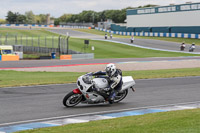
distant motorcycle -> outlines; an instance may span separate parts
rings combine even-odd
[[[186,47],[184,43],[182,43],[180,47],[180,50],[183,51],[184,51],[185,47]]]
[[[193,52],[195,49],[195,44],[192,44],[189,49],[189,52]]]
[[[91,104],[106,103],[108,102],[109,92],[104,91],[104,88],[107,88],[109,85],[109,81],[107,76],[103,75],[95,75],[92,73],[88,73],[84,75],[83,75],[78,78],[77,83],[78,88],[70,92],[64,97],[63,101],[63,105],[67,107],[71,107],[75,106],[80,103]],[[126,77],[122,77],[123,83],[122,89],[118,92],[114,100],[114,103],[117,103],[121,101],[126,97],[128,93],[128,89],[132,89],[134,91],[135,82],[132,76],[124,76]]]
[[[134,36],[132,36],[130,40],[132,44],[134,41]]]
[[[183,46],[181,46],[180,49],[182,51],[184,51],[185,47]]]

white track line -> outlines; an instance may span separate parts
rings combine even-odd
[[[45,121],[59,119],[67,118],[76,117],[90,115],[95,115],[107,113],[111,113],[120,112],[134,110],[144,109],[151,108],[165,107],[170,106],[184,105],[191,104],[200,103],[200,101],[196,101],[194,102],[188,102],[184,103],[170,104],[162,105],[150,106],[144,107],[132,108],[117,110],[104,111],[96,112],[89,113],[79,114],[65,116],[53,117],[48,118],[36,119],[32,120],[20,121],[16,122],[4,123],[0,124],[0,126],[5,126],[17,124],[27,123],[34,122]]]
[[[161,51],[170,52],[182,53],[193,54],[200,54],[200,52],[187,52],[172,50],[163,49],[148,47],[139,45],[123,42],[110,40],[98,39],[90,39],[92,40],[103,41],[117,43],[126,45],[140,48],[148,49]]]

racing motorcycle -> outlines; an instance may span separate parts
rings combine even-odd
[[[109,92],[104,91],[104,88],[108,88],[109,86],[109,79],[107,76],[100,74],[87,73],[87,74],[80,76],[77,81],[77,86],[78,88],[70,92],[64,97],[63,101],[63,105],[67,107],[71,107],[75,106],[80,103],[90,104],[107,103],[108,103]],[[134,86],[135,86],[135,82],[132,76],[125,76],[123,77],[122,78],[123,84],[122,88],[116,95],[114,101],[114,103],[117,103],[121,101],[126,97],[128,93],[128,89],[133,89],[131,90],[135,91]]]

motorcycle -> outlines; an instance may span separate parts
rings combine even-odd
[[[109,86],[109,79],[107,76],[99,74],[97,75],[92,74],[94,73],[87,73],[87,74],[80,76],[77,81],[77,86],[78,88],[70,92],[64,97],[63,101],[63,105],[67,107],[72,107],[77,105],[80,103],[87,104],[91,104],[108,103],[109,92],[104,91],[104,88],[108,88]],[[114,101],[114,103],[117,103],[121,101],[126,97],[128,93],[128,89],[133,89],[131,90],[135,91],[134,86],[135,86],[135,82],[132,76],[126,76],[122,77],[122,79],[123,83],[122,88],[116,95]]]
[[[189,49],[189,52],[193,52],[195,50],[195,46],[191,46]]]
[[[185,47],[185,46],[182,45],[180,48],[180,51],[184,51]]]

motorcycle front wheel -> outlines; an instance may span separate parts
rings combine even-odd
[[[128,93],[128,89],[124,90],[124,91],[117,94],[115,98],[114,103],[117,103],[121,101],[126,97]]]
[[[64,97],[63,101],[63,105],[67,107],[71,107],[75,106],[81,102],[82,100],[82,95],[80,94],[75,94],[73,91],[69,93]]]

